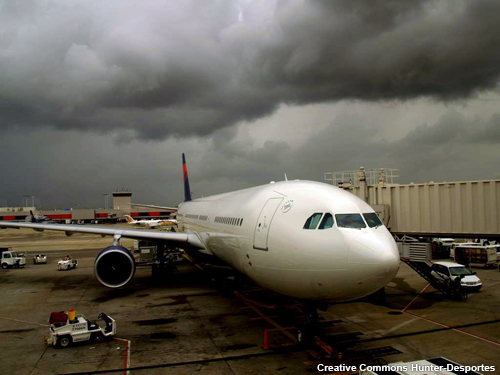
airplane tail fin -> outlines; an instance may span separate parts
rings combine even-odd
[[[31,220],[31,222],[36,222],[36,219],[34,214],[32,210],[30,210]]]
[[[184,187],[185,201],[190,201],[192,200],[191,193],[190,189],[186,162],[185,155],[184,153],[182,154],[183,168]]]
[[[126,218],[127,223],[131,223],[135,221],[131,216],[127,215],[125,215],[125,220]]]

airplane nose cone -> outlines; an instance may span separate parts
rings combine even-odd
[[[396,244],[391,235],[381,231],[362,234],[352,239],[349,249],[348,260],[349,269],[351,277],[351,285],[359,294],[368,295],[382,288],[394,278],[399,268],[400,260]]]

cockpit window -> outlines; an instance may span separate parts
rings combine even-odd
[[[354,228],[358,229],[362,228],[366,228],[366,225],[364,221],[360,214],[336,214],[335,216],[336,218],[338,227],[349,228]]]
[[[377,227],[383,225],[383,224],[380,219],[376,213],[364,213],[363,215],[367,223],[370,228]]]
[[[332,228],[334,224],[334,220],[332,215],[330,213],[326,213],[324,216],[318,229],[327,229]]]
[[[303,228],[304,229],[316,229],[317,226],[321,218],[322,214],[323,213],[315,213],[309,217],[306,222]]]

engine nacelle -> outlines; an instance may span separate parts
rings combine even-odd
[[[120,246],[109,246],[101,251],[96,258],[94,265],[95,274],[98,280],[104,285],[111,288],[118,288],[127,284],[132,278],[134,276],[136,267],[133,255],[127,248]]]

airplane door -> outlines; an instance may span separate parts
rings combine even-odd
[[[273,218],[275,213],[283,198],[270,198],[266,203],[263,208],[261,212],[257,221],[255,230],[254,239],[254,249],[267,250],[268,234],[271,224]]]

